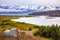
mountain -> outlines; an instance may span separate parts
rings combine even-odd
[[[44,15],[55,16],[60,16],[60,10],[53,10],[55,11],[51,11],[41,12],[37,12],[29,14],[27,15],[36,15],[34,16],[40,15]]]
[[[60,10],[60,6],[9,6],[5,5],[4,7],[4,5],[0,5],[0,14],[28,14],[36,12],[44,12],[49,11]]]
[[[13,10],[11,9],[18,10],[37,10],[44,11],[55,10],[60,10],[60,6],[1,6],[0,4],[0,8],[4,9],[8,9]]]

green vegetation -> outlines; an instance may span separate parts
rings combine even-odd
[[[37,25],[35,25],[22,22],[17,22],[13,21],[8,18],[1,18],[0,21],[0,32],[2,32],[7,29],[11,29],[11,28],[15,27],[21,30],[31,30],[35,28],[33,27]]]
[[[56,25],[55,27],[55,25],[49,26],[40,26],[32,24],[30,24],[23,22],[17,22],[13,21],[8,18],[0,18],[0,33],[7,29],[11,29],[11,28],[15,27],[21,30],[25,30],[32,31],[32,30],[37,28],[38,30],[32,34],[36,35],[34,36],[40,36],[48,38],[51,38],[55,40],[60,40],[60,26]],[[21,32],[21,34],[24,34],[24,32]]]
[[[11,29],[11,28],[15,27],[19,29],[22,31],[20,32],[20,40],[40,40],[40,39],[45,40],[45,39],[48,40],[48,38],[47,39],[46,38],[43,38],[43,39],[39,37],[39,38],[35,37],[34,36],[32,37],[31,34],[29,34],[33,29],[39,28],[39,26],[33,24],[29,24],[24,22],[15,22],[15,21],[10,20],[10,18],[0,18],[0,40],[9,40],[11,38],[11,40],[19,40],[17,38],[8,37],[3,35],[3,31],[7,29]],[[28,32],[28,34],[26,34],[27,31],[24,30],[27,30],[30,31],[30,32]],[[29,35],[28,35],[29,34]]]
[[[37,31],[34,33],[32,33],[36,36],[40,36],[48,38],[51,38],[55,40],[60,40],[60,26],[56,25],[57,26],[53,25],[51,26],[40,26],[38,31]]]

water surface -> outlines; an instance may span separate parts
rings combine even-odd
[[[52,24],[56,25],[56,24],[60,25],[60,17],[55,17],[43,16],[37,16],[35,17],[25,17],[17,19],[11,19],[14,21],[20,22],[24,22],[32,24],[41,25],[54,25]]]

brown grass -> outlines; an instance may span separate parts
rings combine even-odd
[[[48,38],[38,37],[33,36],[32,32],[34,31],[23,31],[21,32],[25,32],[21,34],[19,38],[15,37],[10,37],[4,36],[1,32],[0,35],[0,40],[50,40]]]

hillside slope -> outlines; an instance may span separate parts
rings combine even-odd
[[[60,16],[60,10],[54,10],[56,11],[51,11],[41,12],[37,12],[29,14],[30,15],[44,15],[55,16]]]

